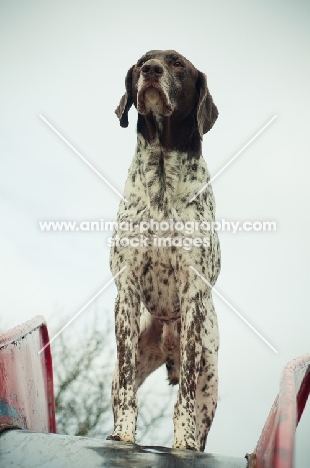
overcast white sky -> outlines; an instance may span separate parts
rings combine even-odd
[[[310,3],[302,0],[236,0],[169,2],[72,0],[58,1],[0,1],[0,120],[1,161],[0,184],[0,262],[1,288],[0,301],[1,327],[11,327],[42,313],[50,326],[54,330],[60,320],[60,310],[71,318],[110,278],[106,237],[101,233],[42,233],[38,223],[43,220],[114,220],[119,202],[118,196],[62,142],[38,116],[41,112],[121,193],[134,151],[136,110],[130,111],[130,128],[122,130],[113,112],[124,90],[124,78],[129,67],[147,50],[172,48],[183,54],[208,76],[209,87],[220,113],[217,123],[204,139],[203,152],[212,176],[276,113],[277,118],[213,184],[217,205],[217,218],[237,221],[274,220],[278,231],[271,233],[221,233],[222,269],[216,288],[279,350],[275,355],[218,297],[214,298],[219,320],[221,338],[220,361],[220,401],[207,448],[211,452],[239,456],[253,450],[278,389],[279,376],[284,365],[293,358],[310,351],[309,336],[309,133],[309,17]],[[309,436],[310,413],[307,409],[298,434],[298,468],[307,468],[310,456]],[[113,284],[103,293],[96,305],[112,316],[116,290]],[[90,309],[84,312],[65,333],[73,333],[89,319]]]

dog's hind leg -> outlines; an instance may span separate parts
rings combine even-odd
[[[150,314],[143,305],[141,307],[140,334],[138,342],[138,348],[136,368],[136,390],[141,385],[148,375],[149,375],[161,366],[166,360],[166,356],[162,348],[162,333],[163,327],[162,323]]]

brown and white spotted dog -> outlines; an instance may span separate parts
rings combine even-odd
[[[137,147],[129,171],[124,194],[126,201],[120,203],[117,220],[118,224],[112,245],[110,262],[113,276],[124,267],[128,267],[116,278],[118,293],[115,306],[115,327],[117,346],[117,363],[112,388],[112,396],[115,427],[108,439],[134,442],[137,416],[137,389],[149,374],[165,363],[170,385],[180,383],[174,413],[174,448],[190,449],[203,451],[217,404],[217,373],[218,327],[210,288],[190,267],[194,267],[211,285],[215,284],[220,268],[220,254],[218,237],[215,232],[206,232],[206,223],[214,220],[215,206],[211,185],[191,203],[190,200],[210,178],[206,164],[201,154],[201,142],[203,135],[211,129],[219,113],[207,88],[206,76],[195,68],[185,57],[172,50],[162,51],[153,50],[148,52],[128,71],[125,82],[126,92],[115,111],[122,127],[128,127],[128,112],[133,103],[138,112]],[[187,230],[173,229],[178,221],[187,226]],[[141,223],[145,230],[141,234]]]

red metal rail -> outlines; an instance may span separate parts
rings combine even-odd
[[[38,354],[40,350],[49,340],[48,333],[44,317],[38,316],[24,324],[6,332],[0,335],[0,428],[16,427],[33,431],[56,433],[55,410],[52,363],[50,346],[46,347],[42,353]]]
[[[293,468],[294,462],[295,431],[302,414],[310,392],[310,354],[306,354],[288,363],[283,370],[281,376],[279,393],[273,405],[258,442],[253,455],[250,456],[249,466],[257,468]]]

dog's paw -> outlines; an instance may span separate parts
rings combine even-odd
[[[123,442],[135,443],[135,439],[132,435],[113,432],[111,435],[107,436],[106,440],[122,441]]]
[[[195,451],[199,451],[198,445],[195,443],[188,443],[184,441],[185,442],[178,442],[173,444],[172,447],[172,448],[177,449],[190,450]]]
[[[118,441],[122,440],[120,438],[120,436],[111,434],[112,435],[107,436],[106,439],[107,440],[111,440]]]
[[[175,385],[179,384],[180,375],[179,371],[175,365],[174,360],[172,359],[168,359],[166,363],[166,369],[167,369],[169,385]]]
[[[175,448],[183,450],[194,450],[195,452],[199,452],[199,450],[198,445],[194,444],[189,444],[186,443],[182,444],[173,444],[172,448]]]

